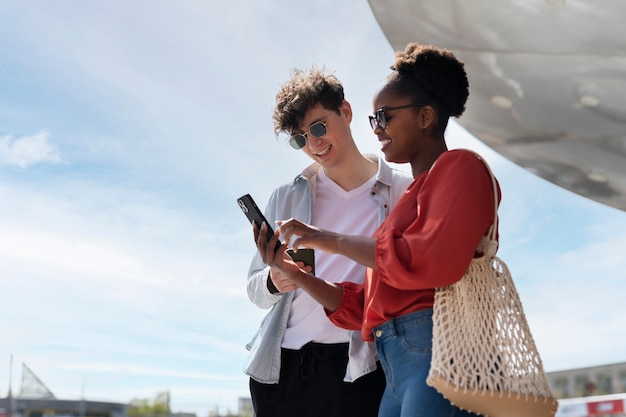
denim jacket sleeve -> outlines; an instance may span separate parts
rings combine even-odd
[[[278,383],[280,368],[280,350],[284,333],[286,328],[294,293],[278,294],[271,294],[267,286],[269,268],[263,262],[260,256],[256,253],[249,268],[247,289],[249,298],[255,305],[269,310],[251,341],[246,346],[250,353],[244,367],[244,373],[259,382],[269,384]],[[311,194],[308,181],[299,177],[293,183],[280,187],[271,195],[264,214],[269,222],[273,223],[277,220],[295,217],[305,221],[310,221],[311,203]]]
[[[300,219],[306,222],[310,221],[310,216],[309,189],[306,183],[303,179],[297,178],[294,182],[280,187],[274,191],[270,197],[264,213],[270,226],[274,227],[276,220],[284,220],[292,217]],[[260,308],[267,309],[276,304],[285,294],[274,294],[270,293],[267,284],[269,277],[269,267],[263,263],[261,256],[256,252],[251,262],[248,272],[247,292],[250,300]]]

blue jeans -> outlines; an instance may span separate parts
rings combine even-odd
[[[373,329],[376,344],[380,360],[386,377],[387,383],[380,406],[378,417],[477,417],[477,415],[457,408],[432,387],[426,385],[426,380],[430,367],[432,347],[432,309],[426,309],[407,314],[389,321]]]

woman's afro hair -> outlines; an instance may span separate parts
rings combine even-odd
[[[445,110],[449,112],[450,116],[458,117],[465,111],[465,104],[469,95],[469,85],[463,62],[457,59],[451,51],[430,45],[422,45],[415,43],[409,43],[403,52],[397,52],[395,62],[392,68],[402,77],[407,74],[416,81],[429,94],[433,96],[445,106]]]

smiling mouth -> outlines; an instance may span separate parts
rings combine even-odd
[[[387,139],[383,140],[380,140],[380,144],[383,146],[387,145],[387,144],[391,143],[391,140]]]
[[[327,154],[330,150],[332,147],[332,145],[330,145],[325,149],[320,152],[314,154],[317,156],[323,156]]]

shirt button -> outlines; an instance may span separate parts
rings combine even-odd
[[[377,337],[381,337],[383,333],[383,331],[379,329],[375,331],[375,336]]]

